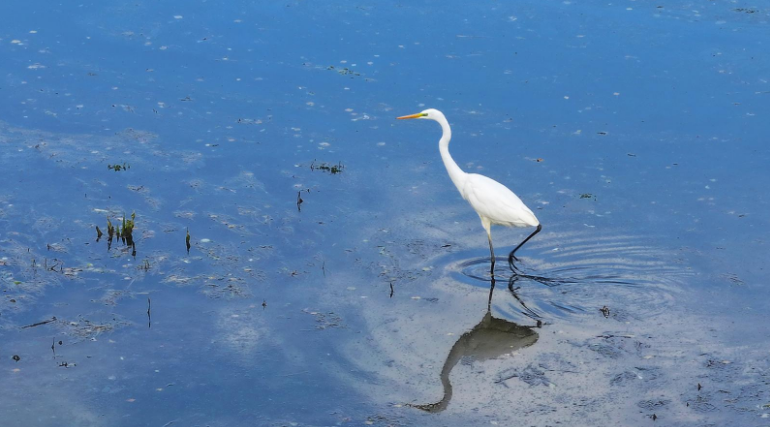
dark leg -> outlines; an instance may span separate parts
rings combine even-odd
[[[515,257],[515,252],[534,236],[542,230],[542,226],[543,225],[539,224],[534,232],[531,234],[525,239],[515,248],[513,250],[509,255],[508,263],[512,265],[514,260],[518,260],[519,259]]]
[[[491,267],[490,272],[492,276],[494,275],[495,259],[495,258],[491,236],[492,235],[488,234],[488,238],[490,250],[491,258]]]
[[[492,310],[491,309],[491,304],[493,293],[496,283],[494,276],[494,274],[491,279],[490,292],[489,291],[488,304],[488,311]]]

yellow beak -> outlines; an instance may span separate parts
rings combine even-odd
[[[397,117],[397,119],[413,119],[421,117],[421,114],[419,113],[417,114],[407,115],[405,116]]]

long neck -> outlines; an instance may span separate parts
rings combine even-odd
[[[448,146],[451,139],[451,130],[449,125],[445,118],[442,117],[443,120],[438,120],[442,128],[443,133],[439,143],[439,148],[443,162],[451,179],[457,188],[462,192],[462,185],[467,174],[463,172],[451,156],[448,149]]]

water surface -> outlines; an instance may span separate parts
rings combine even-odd
[[[3,425],[308,425],[628,425],[767,425],[770,340],[767,279],[769,123],[768,9],[744,2],[529,2],[317,3],[300,1],[258,4],[216,1],[52,4],[41,2],[2,5],[0,84],[0,280],[0,419]],[[396,122],[393,118],[431,107],[443,110],[453,127],[451,151],[461,168],[490,176],[511,187],[537,215],[545,229],[521,250],[517,275],[499,261],[491,297],[487,242],[477,217],[451,186],[436,148],[441,129],[430,121]],[[133,247],[107,238],[107,220],[117,227],[134,212]],[[500,256],[530,232],[495,228],[492,233]],[[441,411],[423,411],[419,406],[441,401]]]

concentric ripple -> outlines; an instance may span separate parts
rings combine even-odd
[[[547,320],[552,317],[563,318],[580,315],[603,315],[617,320],[650,317],[662,312],[674,302],[684,280],[689,274],[672,251],[655,248],[645,243],[649,237],[619,235],[595,237],[584,234],[551,234],[544,235],[521,250],[521,260],[511,269],[505,258],[496,258],[495,281],[496,295],[506,293],[508,298],[497,297],[493,300],[499,309],[515,317],[523,315],[538,320]],[[444,268],[448,276],[467,285],[489,289],[492,279],[489,271],[490,261],[488,257],[466,258],[469,254],[477,255],[479,250],[453,253]]]

